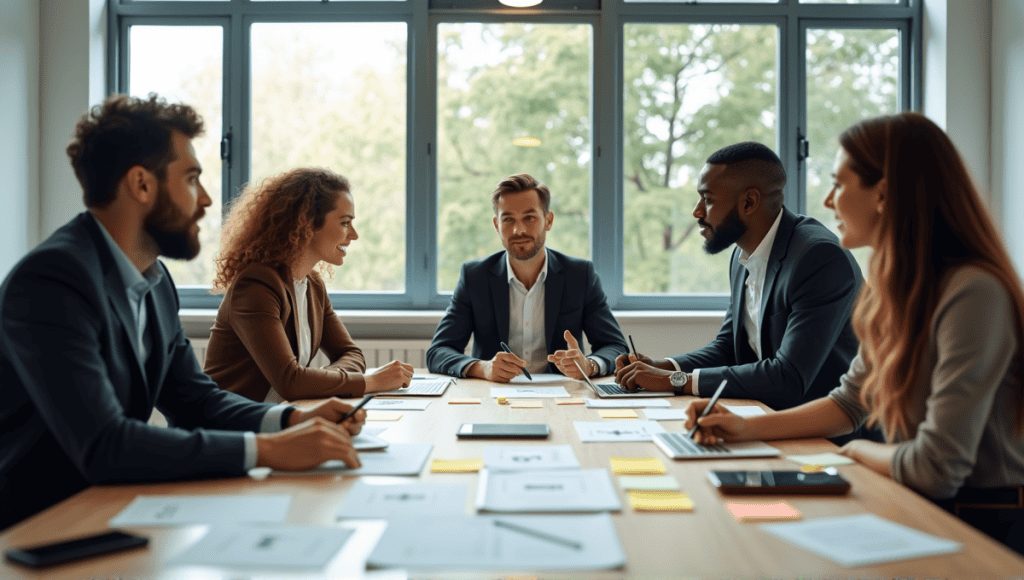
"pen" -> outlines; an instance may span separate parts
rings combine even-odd
[[[639,357],[637,352],[631,335],[628,335],[629,342],[633,352],[633,354],[636,358],[637,361],[639,361]]]
[[[505,342],[500,342],[501,348],[507,353],[514,354]],[[520,367],[527,379],[533,381],[532,377],[525,367]]]
[[[697,422],[701,418],[707,416],[717,402],[727,383],[727,380],[723,380],[713,395],[709,403],[705,408],[701,415],[697,419],[692,429],[688,434],[688,437],[692,440],[698,428]]]
[[[529,528],[527,528],[499,520],[492,520],[495,526],[513,531],[577,550],[583,550],[583,544],[576,542]]]
[[[374,398],[374,394],[369,394],[364,397],[352,410],[344,415],[338,422],[339,424],[350,418],[361,408],[367,404],[370,400]]]

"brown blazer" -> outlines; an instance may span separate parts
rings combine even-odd
[[[294,285],[287,270],[254,264],[246,267],[229,287],[220,306],[208,345],[204,370],[220,387],[257,401],[263,401],[272,387],[286,400],[326,398],[330,396],[355,397],[364,395],[366,366],[363,355],[333,310],[325,284],[315,272],[310,274],[307,295],[312,356],[321,349],[333,363],[323,368],[300,367],[297,362],[297,322],[293,314],[295,307]]]

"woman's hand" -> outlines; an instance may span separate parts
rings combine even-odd
[[[413,375],[413,366],[396,360],[378,368],[374,373],[364,374],[366,394],[393,390],[409,386]]]

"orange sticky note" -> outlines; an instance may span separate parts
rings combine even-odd
[[[637,413],[631,409],[599,409],[599,415],[603,418],[638,418]]]
[[[694,506],[692,500],[687,494],[673,491],[629,491],[627,494],[633,511],[657,511],[661,512],[676,511],[692,511]]]
[[[433,459],[431,467],[431,472],[438,473],[464,473],[477,472],[484,466],[484,462],[482,458],[475,458],[471,459]]]
[[[403,413],[396,411],[387,411],[369,410],[367,413],[366,421],[398,421],[403,415]]]
[[[570,398],[568,399],[556,399],[556,405],[581,405],[585,404],[585,399],[581,398]]]
[[[511,406],[513,408],[543,408],[543,403],[539,400],[520,399],[516,399],[512,401]]]
[[[453,398],[448,400],[448,404],[481,404],[481,398]]]
[[[739,522],[747,522],[789,521],[802,519],[801,513],[791,505],[786,502],[775,502],[769,503],[765,502],[751,503],[727,503],[726,507]]]

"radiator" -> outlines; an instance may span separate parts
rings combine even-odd
[[[372,368],[380,366],[394,360],[398,360],[410,364],[416,368],[426,368],[426,351],[431,341],[424,339],[359,339],[357,343],[364,355],[367,367]],[[192,338],[191,342],[200,367],[204,365],[208,340],[204,338]],[[311,366],[325,366],[330,362],[322,352],[318,352],[311,362]]]

